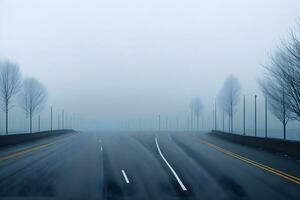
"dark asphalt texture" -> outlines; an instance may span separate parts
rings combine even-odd
[[[86,133],[82,132],[46,139],[9,148],[0,151],[0,199],[68,199],[99,200],[103,199],[114,200],[176,200],[180,199],[189,200],[239,200],[250,199],[257,200],[261,199],[286,200],[300,200],[300,185],[283,177],[227,154],[207,144],[207,142],[221,148],[293,176],[300,179],[300,162],[284,155],[268,152],[262,150],[228,142],[202,133],[180,132],[140,132],[130,133],[126,132],[114,133]],[[177,179],[186,187],[185,191]],[[159,152],[158,147],[160,148],[163,158]]]

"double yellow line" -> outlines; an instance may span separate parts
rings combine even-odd
[[[67,139],[71,137],[74,137],[74,135],[70,136],[65,136],[64,138],[58,139],[52,142],[44,144],[31,147],[18,152],[14,153],[11,154],[6,156],[0,157],[0,162],[8,160],[13,158],[18,157],[31,152],[37,151],[44,148],[48,147],[62,141]]]
[[[54,144],[57,142],[53,142],[51,143],[45,144],[29,148],[15,153],[2,157],[0,157],[0,162],[4,161],[17,157],[24,155],[24,154],[36,151],[49,146]]]
[[[205,140],[201,139],[201,142],[223,153],[230,156],[238,159],[249,164],[257,167],[264,170],[281,177],[297,184],[300,185],[300,178],[294,176],[281,171],[268,166],[257,162],[242,156],[238,154],[232,152],[220,147],[208,142]]]

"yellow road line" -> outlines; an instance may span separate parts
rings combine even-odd
[[[11,154],[3,157],[0,157],[0,162],[3,161],[13,158],[23,155],[27,153],[33,152],[49,146],[54,144],[57,142],[53,142],[51,143],[45,144],[33,147],[20,151],[16,153]]]
[[[72,137],[76,137],[73,135],[69,136],[65,136],[64,138],[58,139],[53,142],[32,147],[26,149],[9,155],[2,157],[0,157],[0,162],[3,161],[13,158],[24,155],[24,154],[36,151],[42,149],[62,141]]]
[[[238,154],[232,152],[220,147],[201,139],[201,142],[223,153],[230,156],[238,159],[252,165],[269,172],[279,176],[283,178],[293,182],[300,185],[300,178],[294,176],[281,171],[268,166],[257,162],[253,160],[249,159]]]

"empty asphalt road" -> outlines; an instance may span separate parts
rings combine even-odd
[[[245,199],[300,200],[300,162],[294,159],[285,156],[235,144],[215,138],[203,133],[193,133],[189,132],[173,133],[165,132],[153,133],[134,132],[136,133],[119,132],[121,133],[74,133],[0,150],[0,199],[101,199],[115,200],[120,199],[147,200],[157,200],[195,199],[200,200]]]

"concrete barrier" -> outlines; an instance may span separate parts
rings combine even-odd
[[[300,159],[300,142],[296,141],[285,140],[269,138],[263,138],[250,136],[246,136],[229,133],[226,133],[218,131],[213,131],[209,133],[209,134],[215,137],[216,137],[232,142],[240,144],[264,149],[269,151],[276,152],[289,155],[298,159]]]
[[[32,133],[21,134],[3,135],[0,136],[0,149],[15,145],[24,143],[29,142],[35,141],[41,139],[49,137],[53,137],[58,136],[64,134],[75,133],[75,131],[73,130],[69,130],[69,129],[67,130],[61,130],[47,131]]]

